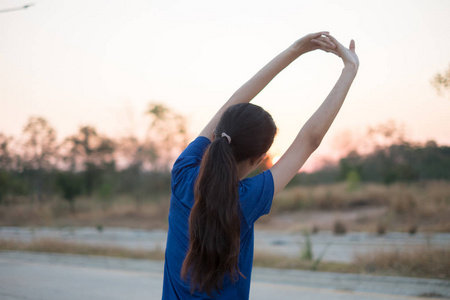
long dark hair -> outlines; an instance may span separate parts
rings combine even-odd
[[[189,273],[192,293],[196,290],[207,292],[210,297],[213,291],[220,291],[223,286],[224,276],[229,275],[232,283],[236,282],[241,274],[238,267],[238,261],[240,249],[240,233],[239,194],[238,190],[239,180],[237,168],[237,163],[249,159],[256,159],[268,151],[273,142],[276,131],[276,127],[270,114],[260,107],[255,105],[246,103],[232,106],[224,112],[214,132],[214,140],[206,150],[201,163],[199,174],[194,187],[195,202],[191,211],[189,219],[189,249],[181,270],[181,277],[186,280]],[[222,137],[223,132],[232,138],[230,143],[226,136]]]

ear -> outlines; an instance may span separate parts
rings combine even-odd
[[[256,166],[260,164],[263,159],[265,158],[266,154],[267,153],[265,153],[261,154],[261,155],[250,160],[251,164],[256,167]]]

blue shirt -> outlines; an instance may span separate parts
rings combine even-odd
[[[165,257],[163,292],[163,299],[249,299],[249,294],[253,259],[254,239],[254,222],[261,216],[270,212],[274,191],[273,177],[269,170],[250,178],[240,181],[239,186],[241,217],[240,252],[238,266],[245,278],[241,277],[233,285],[229,277],[225,276],[223,289],[219,292],[215,292],[211,298],[205,293],[195,292],[191,295],[189,282],[183,281],[180,276],[181,268],[189,247],[189,228],[188,221],[191,209],[194,203],[194,184],[199,173],[200,163],[204,152],[210,143],[209,139],[205,137],[198,137],[185,149],[175,162],[172,171],[170,210],[168,220],[169,225]]]

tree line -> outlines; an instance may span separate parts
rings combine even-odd
[[[186,119],[163,104],[151,104],[146,112],[149,124],[143,139],[133,135],[122,137],[109,137],[100,133],[94,126],[83,126],[74,134],[64,138],[60,143],[57,138],[56,131],[44,117],[30,117],[19,139],[0,133],[0,203],[7,204],[25,199],[40,202],[59,197],[69,202],[73,210],[75,198],[79,196],[94,197],[106,202],[118,194],[128,194],[137,202],[142,201],[149,195],[168,192],[170,188],[169,167],[176,154],[187,145]]]
[[[371,182],[383,184],[390,184],[396,182],[412,182],[428,180],[450,180],[450,147],[443,145],[439,146],[435,141],[431,140],[425,143],[418,143],[407,140],[404,135],[404,129],[392,120],[374,127],[369,127],[365,135],[357,141],[355,145],[336,163],[329,164],[312,173],[299,173],[290,184],[304,184],[309,185],[323,183],[330,183],[346,181],[352,185],[362,182]]]
[[[74,200],[80,196],[94,198],[107,204],[118,195],[126,195],[138,204],[158,194],[168,194],[170,190],[170,167],[176,156],[186,147],[188,140],[185,118],[162,104],[151,104],[147,111],[149,124],[143,139],[132,135],[112,138],[99,133],[95,127],[82,125],[76,133],[58,142],[55,129],[43,117],[30,117],[19,139],[0,134],[0,204],[7,204],[19,202],[23,199],[40,203],[50,199],[63,199],[68,202],[74,212]],[[402,128],[391,121],[368,129],[366,135],[356,143],[360,149],[350,149],[347,154],[336,163],[329,164],[312,173],[299,173],[289,185],[329,183],[344,181],[352,183],[365,182],[374,182],[388,184],[399,181],[406,182],[435,179],[450,180],[450,147],[437,145],[433,140],[421,145],[405,140]],[[271,157],[267,157],[253,175],[270,167]]]

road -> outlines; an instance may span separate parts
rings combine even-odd
[[[361,232],[350,232],[345,235],[337,236],[325,231],[310,236],[314,256],[317,257],[323,253],[323,261],[331,261],[347,263],[352,261],[355,254],[384,250],[409,250],[426,245],[431,245],[435,247],[450,247],[450,233],[438,233],[432,234],[418,233],[414,235],[392,232],[382,236]],[[0,227],[0,238],[18,240],[28,242],[32,240],[44,238],[53,238],[66,241],[98,245],[107,245],[118,246],[133,249],[144,249],[151,250],[156,249],[165,250],[167,232],[163,230],[148,230],[121,228],[106,228],[101,231],[91,227],[67,228],[61,228],[39,227],[35,228],[7,227]],[[262,251],[292,257],[298,257],[305,242],[305,238],[301,232],[272,231],[264,230],[255,230],[255,252]]]
[[[161,299],[163,266],[162,262],[142,260],[58,254],[37,253],[14,251],[0,251],[0,300],[34,300],[43,299],[47,300],[72,299],[110,300],[121,299],[145,300]],[[408,299],[431,299],[431,295],[440,296],[444,299],[450,299],[450,282],[443,280],[369,276],[349,274],[339,274],[303,271],[254,268],[250,299],[281,299],[350,300],[365,299],[369,300]]]

